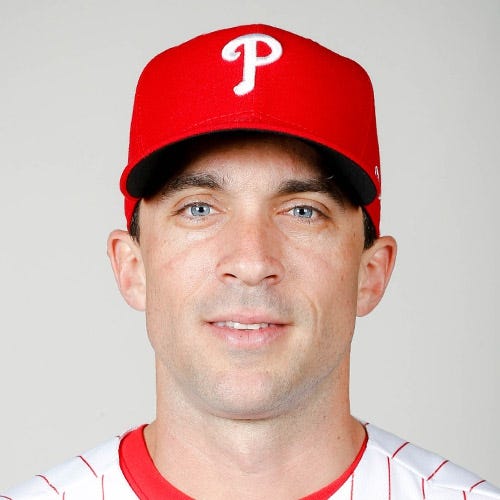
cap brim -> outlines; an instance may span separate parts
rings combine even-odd
[[[126,190],[129,195],[135,198],[147,198],[155,194],[168,179],[175,175],[183,161],[181,157],[182,153],[191,142],[204,137],[217,135],[222,133],[226,134],[247,132],[258,133],[271,133],[279,135],[285,135],[296,138],[310,144],[321,152],[322,156],[326,159],[326,164],[328,171],[337,176],[353,191],[349,194],[354,195],[356,204],[367,205],[375,199],[377,191],[370,177],[358,164],[339,152],[324,145],[293,134],[252,128],[244,129],[220,129],[219,130],[192,136],[167,145],[153,152],[138,162],[128,173],[126,181]]]

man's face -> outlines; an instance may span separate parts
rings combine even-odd
[[[293,139],[265,136],[212,142],[195,152],[185,168],[163,191],[150,200],[143,200],[140,211],[140,251],[145,282],[147,328],[157,359],[159,394],[164,391],[205,412],[232,418],[262,418],[299,408],[303,402],[336,383],[347,384],[349,349],[355,322],[359,278],[363,252],[363,227],[361,210],[327,192],[316,152],[305,144]]]

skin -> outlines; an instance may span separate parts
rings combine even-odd
[[[140,245],[124,231],[113,231],[108,242],[108,251],[121,293],[130,306],[146,312],[148,334],[156,356],[157,384],[157,418],[145,431],[147,445],[157,469],[175,486],[195,498],[287,499],[303,497],[330,483],[351,465],[365,438],[364,428],[349,413],[349,357],[356,316],[369,313],[382,297],[394,265],[396,245],[392,237],[381,237],[365,251],[361,209],[325,191],[316,151],[296,139],[272,136],[251,137],[205,143],[194,152],[179,176],[154,198],[140,202]]]

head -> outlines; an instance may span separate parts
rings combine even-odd
[[[148,333],[157,357],[158,399],[219,416],[240,419],[266,418],[301,409],[306,402],[336,394],[344,404],[347,397],[350,346],[356,317],[370,312],[381,299],[393,268],[396,250],[394,239],[378,236],[380,178],[371,87],[365,73],[356,64],[295,35],[271,27],[254,26],[216,32],[161,54],[146,68],[139,83],[132,125],[130,159],[121,179],[129,231],[114,231],[109,238],[108,250],[120,291],[130,306],[145,311]],[[244,49],[243,78],[234,67],[240,45]],[[300,75],[287,65],[294,61],[312,62]],[[190,60],[199,80],[185,68],[180,75],[176,64],[184,65]],[[212,48],[223,63],[210,60]],[[320,64],[323,59],[333,65],[333,71]],[[323,86],[340,94],[326,95]],[[280,66],[266,76],[261,71]],[[308,94],[301,102],[299,90]],[[171,74],[183,81],[171,82]]]
[[[380,300],[388,280],[396,251],[391,238],[379,237],[366,250],[362,207],[352,202],[327,173],[323,158],[316,149],[298,139],[267,134],[238,135],[215,136],[193,143],[175,174],[155,193],[141,201],[139,218],[140,242],[136,241],[126,232],[114,232],[110,238],[109,251],[122,294],[131,306],[146,312],[148,334],[156,354],[160,398],[181,400],[178,404],[226,418],[249,419],[267,418],[293,411],[337,385],[336,393],[345,395],[347,389],[349,354],[356,316],[368,313]]]

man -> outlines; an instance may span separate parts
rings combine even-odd
[[[474,475],[437,456],[352,417],[349,406],[349,357],[356,316],[368,314],[381,300],[397,255],[394,238],[379,235],[380,201],[380,170],[372,87],[361,66],[297,35],[270,26],[254,25],[233,28],[198,37],[155,57],[145,69],[138,84],[131,127],[129,161],[121,177],[128,231],[115,231],[109,236],[108,251],[120,291],[129,305],[146,313],[147,330],[156,355],[157,385],[157,414],[154,423],[133,430],[36,478],[8,493],[2,498],[126,499],[130,498],[345,499],[470,499],[500,498],[500,491]]]

